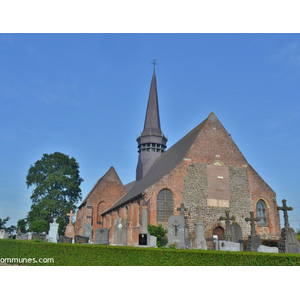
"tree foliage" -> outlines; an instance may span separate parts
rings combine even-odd
[[[3,219],[0,218],[0,229],[6,229],[5,224],[9,221],[10,217],[8,216],[7,218]]]
[[[34,188],[31,196],[32,204],[30,212],[28,214],[27,219],[29,226],[29,231],[49,231],[49,223],[52,222],[55,216],[60,224],[59,231],[61,235],[68,222],[67,213],[71,210],[76,210],[76,203],[82,199],[80,185],[83,180],[79,175],[79,165],[74,158],[70,158],[66,155],[59,152],[56,152],[52,154],[44,154],[40,160],[36,161],[34,165],[30,166],[26,179],[27,188],[33,186]]]

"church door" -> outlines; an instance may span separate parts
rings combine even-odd
[[[213,235],[217,235],[218,236],[218,240],[223,240],[223,236],[225,233],[224,229],[221,227],[220,226],[216,227],[213,231]]]

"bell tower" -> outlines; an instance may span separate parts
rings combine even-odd
[[[146,114],[143,131],[137,140],[139,157],[136,172],[136,181],[141,180],[149,170],[158,157],[164,152],[166,148],[167,139],[164,135],[161,130],[159,111],[156,80],[155,68],[156,60],[153,61],[154,66],[150,89]]]

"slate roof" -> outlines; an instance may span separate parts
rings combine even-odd
[[[197,136],[201,131],[208,118],[201,123],[170,148],[170,149],[161,155],[155,162],[151,168],[141,180],[137,181],[130,191],[121,198],[113,205],[109,209],[102,214],[104,214],[133,200],[139,197],[143,194],[145,190],[155,183],[160,179],[167,174],[181,162],[184,158],[187,152],[190,148],[195,140]]]

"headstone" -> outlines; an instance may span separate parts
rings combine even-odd
[[[229,227],[230,234],[232,237],[232,241],[236,243],[243,243],[243,236],[241,227],[237,222],[235,217],[234,215],[230,218],[232,222]]]
[[[109,245],[109,229],[105,228],[98,228],[95,232],[95,241],[94,243],[96,244]]]
[[[127,219],[118,218],[120,219],[116,219],[114,223],[114,244],[116,245],[120,245],[127,246]]]
[[[282,200],[283,206],[281,207],[277,207],[277,210],[282,210],[284,213],[284,217],[285,227],[281,229],[281,235],[278,246],[279,250],[279,252],[284,253],[300,253],[300,246],[293,228],[290,228],[288,219],[288,215],[287,211],[292,210],[294,209],[291,207],[287,207],[286,204],[286,200],[284,199]]]
[[[207,250],[206,239],[205,241],[204,232],[204,223],[201,221],[197,221],[199,222],[195,223],[195,249],[200,249]]]
[[[218,240],[219,246],[219,250],[224,251],[242,251],[241,246],[241,245],[242,244],[233,242],[221,240],[219,242]]]
[[[70,237],[64,236],[60,236],[59,239],[59,241],[57,242],[62,243],[72,243],[72,240],[74,240]]]
[[[46,234],[38,233],[33,233],[32,236],[32,240],[35,240],[44,241],[42,242],[46,241]],[[28,239],[28,234],[27,237],[26,239]]]
[[[182,215],[178,216],[173,215],[169,217],[168,222],[168,245],[172,245],[176,244],[176,247],[182,249],[186,248],[185,237],[185,220],[183,216]]]
[[[157,247],[157,237],[155,236],[150,235],[150,245],[148,246],[153,247]]]
[[[68,217],[69,215],[69,224],[66,226],[65,235],[66,236],[73,238],[74,238],[75,234],[74,226],[72,224],[72,220],[73,216],[75,216],[75,213],[74,215],[72,209],[67,215]]]
[[[251,226],[251,235],[248,236],[247,248],[247,252],[248,251],[256,252],[261,243],[260,237],[257,235],[255,227],[255,222],[259,221],[259,218],[254,218],[254,213],[252,210],[250,213],[250,218],[245,218],[246,223],[247,222],[250,222]]]
[[[142,222],[139,237],[139,246],[150,246],[150,235],[148,231],[148,213],[147,208],[143,208],[142,211]]]
[[[92,242],[93,240],[92,236],[93,234],[93,229],[91,224],[88,223],[84,225],[83,228],[84,232],[84,236],[85,236],[89,238],[89,242]]]
[[[77,244],[85,244],[89,243],[89,237],[77,235],[75,235],[74,239],[74,243]]]
[[[16,240],[28,240],[28,233],[24,233],[18,232],[16,236]]]
[[[277,247],[270,247],[262,245],[261,245],[257,248],[257,252],[273,253],[277,253],[279,252]]]
[[[58,229],[59,225],[60,224],[56,223],[56,218],[54,218],[53,221],[53,223],[50,223],[50,228],[48,237],[48,241],[50,242],[57,243],[58,237]]]
[[[1,229],[0,232],[0,239],[5,239],[5,229]]]

